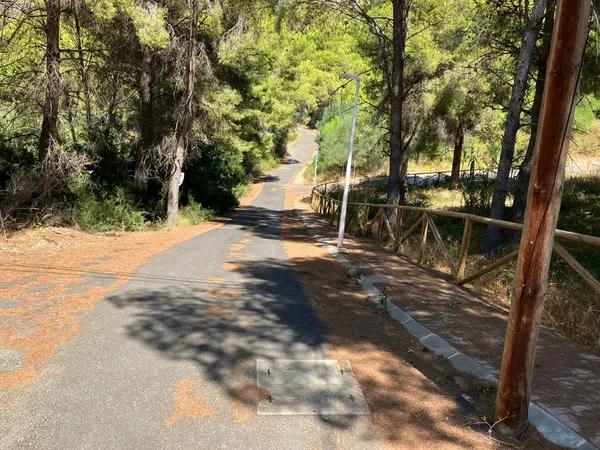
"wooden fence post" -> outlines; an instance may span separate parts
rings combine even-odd
[[[346,229],[350,232],[351,231],[351,227],[352,221],[354,218],[355,213],[356,215],[356,208],[353,208],[350,204],[348,207],[348,215],[346,219],[345,228]]]
[[[403,210],[399,209],[396,209],[396,216],[395,233],[393,250],[396,252],[399,250],[400,244],[399,242],[400,238],[400,233],[402,225],[403,214]]]
[[[423,259],[424,251],[426,244],[428,229],[429,222],[426,213],[424,213],[422,219],[421,227],[422,225],[421,233],[419,249],[418,256],[418,264],[421,265]]]
[[[466,265],[469,246],[470,242],[473,222],[469,219],[465,219],[464,226],[463,234],[459,256],[456,277],[456,281],[463,279],[465,275]]]
[[[519,435],[525,430],[528,424],[528,410],[535,355],[535,350],[548,280],[548,273],[561,200],[566,158],[569,142],[578,81],[580,74],[590,14],[590,0],[560,0],[557,9],[539,124],[534,153],[523,228],[515,277],[513,296],[506,334],[496,406],[496,419]]]

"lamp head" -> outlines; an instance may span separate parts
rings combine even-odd
[[[342,78],[347,79],[352,79],[357,81],[359,79],[359,75],[348,73],[343,73],[339,76]]]

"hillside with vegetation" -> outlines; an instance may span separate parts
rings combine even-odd
[[[521,221],[556,2],[483,2],[475,0],[362,1],[262,0],[219,1],[47,0],[15,0],[1,3],[0,16],[0,205],[3,227],[9,229],[44,223],[72,225],[95,231],[144,228],[151,224],[176,223],[180,215],[190,223],[233,208],[251,180],[280,161],[299,123],[318,127],[320,134],[319,170],[321,179],[338,176],[346,158],[354,89],[353,81],[339,78],[342,73],[357,73],[361,79],[355,170],[360,175],[379,173],[390,176],[384,195],[389,203],[407,202],[406,171],[482,167],[499,171],[488,202],[490,216]],[[598,88],[597,29],[591,21],[571,156],[574,166],[595,167],[600,133]],[[511,182],[509,170],[518,166],[519,176]],[[498,236],[489,245],[498,246]]]
[[[310,19],[307,7],[288,13],[267,2],[129,1],[61,1],[3,1],[0,12],[0,202],[5,227],[18,227],[43,222],[74,223],[86,229],[101,231],[113,228],[136,229],[176,217],[179,204],[184,215],[202,219],[210,210],[221,212],[234,208],[246,185],[262,171],[279,163],[298,123],[310,122],[338,85],[340,72],[364,69],[364,63],[351,36],[352,22],[334,14],[324,22]]]

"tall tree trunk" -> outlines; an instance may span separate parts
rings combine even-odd
[[[551,44],[552,32],[554,25],[554,14],[556,7],[556,0],[549,0],[547,9],[544,20],[542,41],[542,45],[539,57],[538,68],[534,98],[531,113],[531,124],[530,137],[526,153],[520,167],[517,175],[512,213],[512,220],[519,223],[523,221],[530,175],[531,169],[531,162],[535,145],[545,82],[547,65]]]
[[[102,145],[107,145],[110,141],[110,133],[111,129],[115,126],[116,118],[116,111],[119,98],[120,85],[119,74],[115,71],[112,76],[111,85],[111,95],[106,114],[106,119],[103,126],[103,136]]]
[[[177,221],[179,214],[179,189],[185,153],[189,143],[189,137],[191,129],[193,116],[193,102],[195,81],[196,65],[196,48],[197,26],[199,12],[197,0],[190,0],[189,4],[191,11],[190,27],[186,71],[185,75],[187,88],[184,98],[182,117],[179,125],[176,131],[176,140],[172,173],[169,182],[169,187],[167,209],[167,219],[168,223],[173,224]]]
[[[38,158],[43,168],[57,141],[57,125],[61,82],[60,77],[60,54],[59,41],[61,5],[60,0],[45,0],[47,16],[45,29],[46,39],[46,93],[43,111],[43,117],[41,130],[38,147]]]
[[[151,88],[152,77],[151,72],[151,64],[152,56],[149,48],[142,44],[142,55],[140,67],[140,71],[139,94],[140,98],[139,109],[139,121],[140,139],[137,147],[134,174],[134,182],[136,186],[144,194],[147,190],[148,177],[146,163],[146,155],[154,140],[153,107]]]
[[[461,123],[459,123],[456,132],[454,145],[453,160],[452,165],[451,180],[450,180],[452,184],[457,184],[460,179],[460,170],[462,158],[464,139],[464,129]]]
[[[72,5],[75,28],[76,36],[77,55],[82,86],[84,101],[85,114],[88,133],[91,128],[91,100],[89,86],[89,78],[87,69],[85,65],[84,53],[82,44],[81,33],[81,27],[79,13],[79,9],[80,7],[78,1],[72,0]]]
[[[498,169],[496,177],[490,216],[494,219],[502,219],[504,215],[505,204],[513,160],[516,137],[520,124],[520,116],[526,91],[529,70],[537,38],[546,8],[547,0],[535,0],[534,5],[524,36],[523,41],[518,57],[503,138]],[[488,254],[495,254],[500,238],[500,228],[491,226],[487,230],[485,249]]]
[[[78,147],[77,136],[75,126],[75,115],[73,111],[73,107],[71,99],[71,94],[66,83],[63,83],[64,107],[65,111],[66,109],[68,123],[72,141],[74,147]],[[78,95],[75,93],[75,97]]]
[[[408,0],[393,0],[393,50],[390,95],[391,102],[390,113],[390,158],[387,204],[397,204],[401,201],[405,201],[405,178],[402,174],[402,167],[406,158],[406,150],[403,145],[402,123],[403,119],[404,81],[404,55],[407,30]]]

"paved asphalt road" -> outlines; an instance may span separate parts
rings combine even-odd
[[[232,217],[226,225],[183,243],[152,259],[137,271],[145,277],[134,278],[82,318],[80,334],[66,344],[46,366],[42,377],[31,385],[0,397],[0,448],[198,448],[265,449],[370,448],[379,446],[365,416],[256,415],[256,406],[243,406],[248,399],[265,400],[265,394],[256,389],[256,359],[327,359],[325,349],[327,338],[289,265],[280,238],[285,189],[309,157],[314,144],[314,134],[303,130],[299,139],[290,149],[291,160],[272,173],[252,207]]]

